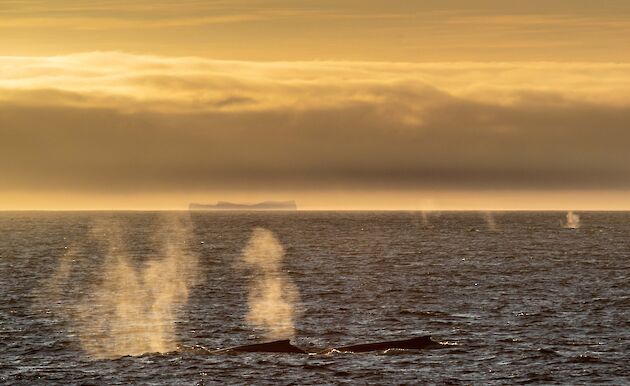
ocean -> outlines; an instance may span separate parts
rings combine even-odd
[[[346,384],[630,384],[630,212],[579,212],[579,222],[566,227],[566,212],[294,212],[1,212],[0,221],[0,384],[31,385],[75,385]],[[364,353],[322,352],[326,348],[385,340],[405,339],[426,334],[443,343],[441,348],[422,350],[390,350]],[[195,346],[215,349],[285,338],[313,354],[202,352]]]

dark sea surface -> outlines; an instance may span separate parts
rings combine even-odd
[[[0,384],[192,385],[211,384],[565,384],[630,384],[630,212],[582,212],[580,229],[564,229],[565,212],[507,212],[503,213],[449,212],[423,214],[416,212],[289,212],[285,213],[161,212],[3,212],[0,221]],[[198,260],[186,301],[176,304],[174,338],[181,347],[200,345],[211,349],[263,341],[262,332],[246,323],[249,281],[254,274],[236,264],[255,227],[271,230],[285,249],[283,271],[300,292],[293,343],[312,352],[329,347],[429,334],[448,346],[432,350],[302,355],[253,353],[204,355],[186,350],[130,356],[98,358],[88,355],[80,338],[86,322],[75,320],[78,306],[94,300],[91,291],[106,279],[105,261],[123,250],[138,271],[169,253],[160,241],[172,233],[161,226],[176,217],[191,224],[179,248]],[[121,230],[117,248],[102,243],[109,227]],[[109,315],[102,312],[99,326],[107,326]],[[93,237],[95,224],[100,224],[101,239]],[[102,331],[87,331],[102,340]]]

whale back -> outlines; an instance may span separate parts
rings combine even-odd
[[[404,340],[399,340],[385,341],[353,345],[337,347],[321,352],[323,353],[333,349],[344,352],[352,352],[357,353],[375,351],[382,351],[390,349],[406,349],[415,350],[432,348],[442,346],[439,342],[433,340],[430,336],[426,335]],[[242,352],[281,353],[291,353],[306,354],[309,353],[291,344],[289,339],[276,341],[246,345],[238,346],[212,351],[200,346],[182,346],[177,349],[182,352],[187,352],[193,354],[218,354],[228,352]]]
[[[361,352],[378,351],[390,349],[424,349],[438,346],[440,344],[435,341],[429,336],[421,336],[405,340],[399,340],[378,342],[354,345],[338,347],[335,350],[347,352]]]
[[[238,352],[256,352],[279,353],[306,353],[305,351],[297,347],[292,345],[288,339],[286,340],[281,340],[263,343],[255,344],[233,347],[228,350]]]

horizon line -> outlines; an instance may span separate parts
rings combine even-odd
[[[599,208],[580,209],[562,208],[530,209],[520,208],[488,209],[478,208],[474,209],[466,208],[432,209],[411,209],[399,208],[389,209],[375,208],[353,209],[338,209],[330,208],[308,209],[284,210],[249,210],[245,209],[195,210],[170,208],[128,209],[121,208],[109,209],[99,209],[95,208],[93,209],[0,209],[0,213],[19,212],[185,212],[208,213],[222,213],[231,212],[250,213],[254,212],[275,213],[308,212],[564,212],[568,211],[581,212],[630,212],[630,208],[619,208],[615,209],[607,208]]]

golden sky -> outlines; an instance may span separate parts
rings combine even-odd
[[[115,50],[136,53],[172,56],[199,56],[220,59],[259,60],[333,60],[414,62],[421,61],[627,61],[630,57],[630,4],[625,0],[301,0],[135,0],[82,0],[0,0],[0,55],[55,55],[80,52]]]
[[[537,0],[521,1],[307,1],[118,1],[0,0],[0,209],[185,208],[189,201],[293,199],[304,209],[630,209],[630,5],[628,1]]]

